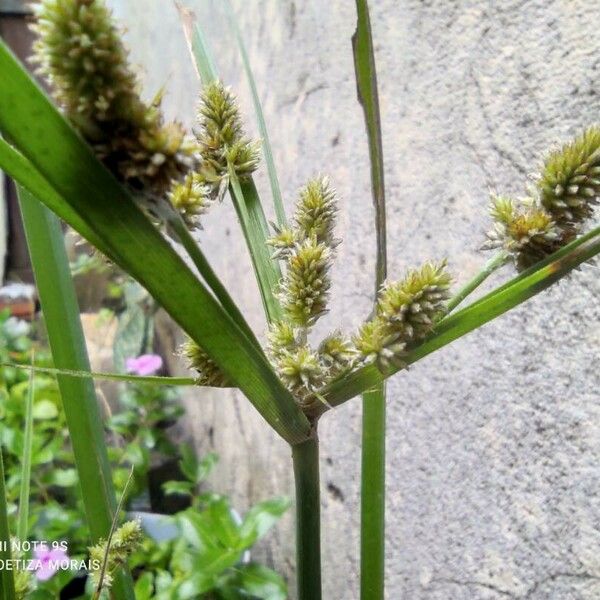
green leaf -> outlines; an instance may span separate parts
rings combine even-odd
[[[49,400],[43,399],[35,403],[33,410],[33,418],[36,420],[49,420],[54,419],[59,415],[58,410],[55,404]]]
[[[257,540],[261,538],[272,528],[291,505],[289,498],[280,497],[264,501],[254,506],[246,515],[243,520],[240,530],[241,539],[244,549],[252,546]]]
[[[69,468],[71,469],[54,469],[51,474],[50,481],[51,484],[60,487],[66,488],[75,486],[78,482],[78,478],[76,469]]]
[[[286,225],[286,217],[281,194],[277,173],[275,165],[267,127],[258,91],[247,52],[237,20],[233,9],[230,0],[225,0],[223,4],[225,8],[231,28],[234,34],[242,60],[249,86],[251,91],[254,109],[260,133],[264,157],[268,172],[275,211],[278,223],[281,227]]]
[[[219,594],[226,600],[238,600],[242,597],[250,597],[265,600],[285,600],[287,597],[287,586],[284,580],[278,573],[259,564],[249,563],[251,564],[241,565],[232,570],[223,584],[219,586]]]
[[[162,488],[167,495],[174,495],[191,496],[196,485],[189,481],[168,481],[162,484]]]
[[[92,151],[74,131],[4,46],[0,45],[0,129],[52,187],[62,203],[54,208],[75,228],[84,221],[87,226],[79,232],[84,235],[92,229],[95,234],[92,243],[100,237],[101,247],[122,268],[138,280],[237,385],[276,431],[290,443],[300,442],[308,435],[310,427],[306,418],[274,373],[263,352],[247,338],[210,292],[195,276],[175,251],[135,204],[131,196],[96,159]],[[78,218],[69,220],[74,211]]]
[[[154,578],[152,572],[144,572],[139,578],[136,582],[134,589],[136,600],[151,600],[153,595],[154,589]]]
[[[20,484],[19,503],[19,508],[17,528],[17,538],[22,541],[27,541],[29,525],[29,513],[30,491],[32,460],[33,436],[33,421],[35,417],[34,398],[35,381],[33,376],[33,372],[30,372],[26,405],[25,420],[25,428],[21,469],[20,474],[21,480]],[[32,353],[31,363],[33,363],[34,358]],[[57,409],[54,404],[50,402],[55,410]],[[40,404],[39,401],[36,406]]]
[[[6,541],[11,539],[8,521],[8,510],[6,498],[5,479],[2,452],[2,448],[0,445],[0,540]],[[0,570],[0,597],[4,600],[15,600],[15,592],[13,574],[11,570],[5,568]],[[0,544],[0,560],[4,561],[4,565],[11,557],[10,544]]]
[[[59,368],[89,370],[89,362],[73,284],[59,220],[26,191],[20,188],[19,193],[20,206],[33,268],[54,361]],[[92,539],[96,541],[107,536],[116,504],[97,399],[91,380],[76,379],[60,375],[58,382],[79,476],[86,515]],[[133,598],[133,587],[128,576],[120,572],[115,575],[115,596],[125,599]]]

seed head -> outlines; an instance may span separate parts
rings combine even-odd
[[[281,352],[275,362],[275,367],[278,374],[286,386],[295,396],[300,401],[323,385],[324,381],[324,372],[318,356],[308,345],[302,345],[295,348]]]
[[[228,178],[228,166],[231,165],[240,179],[248,177],[259,165],[259,147],[257,143],[250,140],[244,136],[243,126],[236,99],[231,90],[218,81],[214,81],[205,86],[202,93],[199,111],[199,129],[197,133],[197,139],[203,163],[203,170],[208,181],[212,181],[216,190],[220,183]]]
[[[163,124],[159,108],[160,94],[150,106],[141,100],[137,78],[129,66],[127,53],[111,14],[103,0],[42,0],[32,6],[37,21],[31,27],[38,37],[34,45],[34,59],[40,72],[47,77],[56,98],[74,124],[93,147],[99,157],[118,178],[138,189],[161,195],[168,187],[171,180],[177,179],[193,165],[193,147],[186,138],[182,127],[176,123]]]
[[[181,349],[181,355],[188,359],[190,368],[194,369],[200,374],[196,381],[197,385],[208,387],[231,387],[232,385],[227,377],[218,366],[199,345],[191,339],[188,339],[183,345]]]
[[[562,228],[571,228],[591,217],[600,197],[600,128],[593,126],[571,142],[549,155],[545,162],[542,174],[538,184],[542,205],[548,210],[556,224]]]
[[[300,239],[304,239],[314,237],[317,241],[333,248],[338,243],[333,237],[333,233],[337,211],[335,192],[330,185],[329,178],[322,176],[309,181],[301,190],[293,219]]]
[[[325,244],[317,242],[315,238],[310,238],[296,245],[288,261],[287,271],[281,285],[280,299],[287,319],[293,326],[306,327],[313,325],[316,321],[326,310],[330,285],[329,270],[331,262],[331,250]]]
[[[395,330],[401,332],[403,341],[420,340],[431,331],[434,323],[444,312],[444,303],[449,297],[449,289],[451,278],[446,269],[446,261],[438,263],[427,262],[419,269],[410,270],[403,280],[384,284],[380,291],[377,304],[377,315]]]
[[[143,541],[144,537],[139,520],[127,521],[115,531],[112,537],[106,561],[106,569],[102,581],[102,589],[106,589],[111,587],[113,578],[112,574],[119,568],[126,565],[129,556],[137,550]],[[100,542],[89,548],[90,558],[93,564],[101,565],[100,567],[91,571],[91,576],[95,588],[99,585],[102,571],[101,567],[104,563],[105,557],[107,553],[107,541],[101,540]]]
[[[321,343],[318,350],[320,359],[327,371],[328,378],[332,378],[349,369],[353,366],[357,358],[357,351],[352,342],[345,337],[341,332],[335,331],[325,338]]]
[[[183,180],[178,182],[173,182],[172,186],[169,192],[168,196],[174,208],[179,211],[188,226],[192,228],[200,228],[200,217],[207,212],[212,203],[211,193],[211,189],[200,173],[191,172],[187,174]]]
[[[555,224],[550,213],[532,198],[517,201],[504,197],[496,196],[492,198],[491,215],[494,222],[493,228],[487,234],[488,239],[483,249],[503,248],[513,256],[519,270],[529,267],[553,252],[566,242],[566,237],[571,235],[572,230],[562,230]]]
[[[288,227],[281,227],[273,223],[272,224],[271,224],[276,234],[267,240],[267,244],[274,249],[272,256],[273,259],[281,259],[288,258],[291,254],[298,240],[298,234],[296,230]]]
[[[406,343],[402,338],[402,333],[377,316],[363,324],[353,339],[354,344],[359,354],[366,363],[375,363],[381,371],[386,371],[392,364],[399,368],[403,366],[403,358],[406,347]]]

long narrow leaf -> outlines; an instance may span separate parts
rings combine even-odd
[[[4,45],[0,43],[0,129],[69,206],[69,212],[58,207],[60,215],[76,228],[78,224],[70,218],[72,210],[95,234],[114,261],[142,284],[196,342],[200,344],[223,371],[244,393],[275,430],[290,443],[301,442],[309,432],[308,421],[276,376],[263,353],[247,338],[220,304],[190,270],[134,202],[130,195],[98,161],[89,147],[74,131]]]
[[[59,368],[86,370],[90,369],[74,286],[71,277],[60,224],[57,218],[28,192],[21,188],[19,194],[22,217],[53,358]],[[109,534],[116,503],[98,403],[92,381],[59,375],[58,382],[64,411],[74,454],[91,539],[95,542]],[[131,578],[121,571],[115,579],[114,586],[116,596],[121,599],[134,599]]]
[[[29,510],[30,482],[32,459],[33,429],[33,412],[34,390],[35,382],[33,370],[30,370],[26,402],[25,425],[23,444],[23,452],[20,476],[21,476],[18,512],[17,537],[20,541],[26,541],[28,532]],[[33,353],[32,355],[32,364],[33,362]]]
[[[2,446],[0,443],[0,560],[5,566],[11,559],[11,539],[8,521],[7,499],[5,485],[5,478],[2,454]],[[13,572],[6,567],[0,570],[0,597],[4,600],[15,600],[15,589],[14,585]]]
[[[8,362],[0,362],[0,367],[8,367],[16,369],[28,370],[34,373],[46,374],[55,376],[64,375],[71,377],[82,378],[87,378],[96,380],[117,381],[126,383],[149,384],[160,386],[190,386],[195,385],[196,379],[189,377],[146,376],[131,375],[127,374],[115,373],[98,372],[79,370],[32,366],[25,365]]]
[[[248,82],[251,91],[254,109],[260,133],[264,157],[269,177],[275,211],[277,218],[278,224],[283,227],[286,223],[286,217],[278,178],[268,132],[262,106],[246,48],[235,13],[231,5],[230,0],[224,0],[224,5],[230,25],[237,43]]]
[[[515,278],[472,304],[442,320],[430,338],[407,354],[405,361],[407,365],[419,360],[490,321],[541,292],[570,273],[571,271],[600,253],[600,227],[576,242],[571,244],[568,251],[563,249],[542,263]],[[368,365],[334,382],[320,392],[329,405],[336,406],[377,385],[382,381],[395,373],[398,369],[393,369],[383,374],[373,365]]]
[[[275,321],[281,319],[281,309],[275,291],[281,278],[281,273],[278,262],[272,259],[266,242],[269,236],[268,225],[258,193],[252,180],[241,183],[230,169],[230,192],[251,257],[266,314],[269,321]],[[178,5],[184,30],[191,54],[202,82],[205,85],[218,78],[218,74],[204,34],[191,11]]]
[[[277,288],[281,278],[281,273],[277,264],[271,257],[268,245],[265,243],[268,236],[268,226],[260,202],[256,188],[253,182],[240,182],[234,172],[230,168],[230,186],[235,206],[251,256],[259,286],[265,311],[270,321],[276,321],[282,319],[282,312],[280,304],[274,292]]]
[[[363,395],[361,466],[361,564],[360,568],[361,596],[363,600],[383,599],[384,593],[385,559],[385,450],[386,428],[386,387],[383,381]],[[383,149],[376,70],[368,4],[367,0],[356,0],[357,18],[357,29],[352,39],[358,98],[363,108],[369,145],[372,193],[375,216],[377,252],[376,260],[375,297],[385,280],[387,273],[386,218]]]

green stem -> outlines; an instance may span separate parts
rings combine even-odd
[[[2,455],[2,449],[0,444],[0,559],[4,564],[11,559],[10,538],[10,532],[8,523],[7,504],[5,485],[5,479]],[[13,572],[6,568],[0,569],[0,597],[4,600],[15,600],[15,589],[14,585]]]
[[[363,394],[361,496],[361,599],[380,599],[384,598],[385,544],[385,440],[386,421],[385,383],[383,382],[373,390]]]
[[[21,188],[19,194],[22,216],[38,291],[45,319],[52,356],[57,367],[78,370],[89,371],[90,367],[73,284],[71,277],[60,224],[57,218],[28,192]],[[116,502],[99,409],[92,380],[61,375],[57,377],[64,411],[75,458],[83,501],[91,537],[94,542],[106,537],[111,528]],[[134,599],[131,578],[122,571],[116,574],[113,588],[114,599]]]
[[[361,600],[383,600],[384,594],[385,550],[385,460],[386,404],[385,383],[363,394],[361,490]],[[380,289],[387,276],[387,263],[385,187],[383,149],[376,69],[368,0],[356,0],[357,22],[356,31],[352,39],[358,97],[363,109],[368,140],[373,204],[375,209],[376,245],[375,303]]]
[[[319,469],[319,451],[318,438],[315,432],[314,437],[292,447],[292,452],[296,493],[296,536],[297,558],[297,600],[321,600],[321,568],[320,545],[320,492]]]
[[[474,291],[495,271],[506,263],[508,259],[508,255],[503,249],[487,261],[481,270],[458,291],[449,301],[447,305],[447,312],[449,313],[462,303],[462,301]]]
[[[32,460],[33,428],[33,408],[35,379],[33,369],[29,374],[25,422],[25,428],[23,442],[23,450],[21,470],[21,476],[17,528],[17,538],[23,542],[27,540],[29,516],[30,487]],[[31,364],[33,365],[34,359],[34,355],[32,351]]]

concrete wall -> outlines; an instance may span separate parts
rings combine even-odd
[[[507,598],[583,600],[600,597],[600,425],[598,350],[600,341],[598,268],[587,267],[517,310],[444,349],[393,379],[389,386],[387,586],[389,599],[465,600]],[[549,144],[572,135],[599,117],[600,7],[590,0],[472,1],[379,0],[371,3],[380,83],[389,212],[390,275],[395,276],[428,258],[447,257],[460,283],[477,271],[484,258],[478,251],[487,223],[488,188],[519,194]],[[374,242],[366,143],[361,112],[356,100],[350,40],[355,25],[354,2],[339,0],[235,0],[262,95],[287,206],[291,208],[297,188],[314,173],[329,172],[342,198],[339,233],[344,238],[334,270],[333,303],[323,328],[354,328],[367,313],[372,301]],[[212,486],[233,495],[239,508],[270,495],[292,492],[289,452],[238,394],[199,392],[187,401],[190,427],[200,449],[216,448],[222,458]],[[355,399],[322,420],[323,528],[326,599],[357,598],[360,401]],[[167,83],[166,111],[191,124],[198,84],[169,1],[110,0],[127,27],[134,60],[143,65],[148,94]],[[228,203],[213,210],[200,237],[205,250],[258,331],[264,327],[259,298],[233,211]],[[224,20],[206,8],[207,2],[189,0],[202,16],[226,80],[238,90],[247,114],[252,115],[246,87]],[[257,552],[290,576],[294,570],[290,516]],[[266,200],[269,192],[264,175],[259,178]]]

